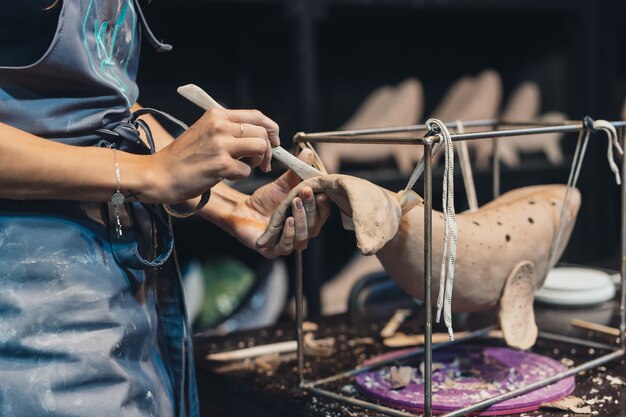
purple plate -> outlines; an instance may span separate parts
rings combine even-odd
[[[459,409],[519,387],[523,387],[568,369],[551,358],[531,352],[526,352],[500,347],[465,346],[433,351],[433,367],[440,363],[442,367],[433,373],[433,412],[439,414]],[[390,407],[416,412],[422,412],[424,407],[423,380],[418,365],[423,360],[417,357],[413,363],[407,364],[414,367],[414,374],[411,381],[405,388],[392,390],[388,379],[389,367],[384,367],[375,371],[365,372],[356,376],[356,384],[363,395]],[[573,393],[576,379],[572,376],[547,386],[489,407],[476,415],[494,415],[525,412],[537,409],[542,403],[559,399]],[[411,349],[389,353],[372,359],[365,364],[392,358],[412,350]]]

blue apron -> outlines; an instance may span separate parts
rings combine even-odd
[[[159,207],[127,203],[123,216],[123,238],[116,238],[108,204],[68,201],[26,201],[0,200],[0,416],[5,417],[109,417],[113,416],[146,417],[195,417],[199,414],[191,342],[186,317],[179,271],[174,255],[169,220]],[[36,63],[21,67],[0,67],[0,121],[48,139],[76,146],[107,146],[134,153],[147,153],[152,151],[139,140],[136,121],[129,109],[139,96],[135,81],[139,52],[139,24],[143,19],[139,5],[131,0],[64,0],[56,33],[46,53]],[[152,42],[164,49],[154,38],[144,22],[144,32]]]

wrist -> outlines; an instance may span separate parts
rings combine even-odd
[[[212,189],[212,193],[210,201],[200,213],[202,217],[219,226],[232,235],[236,225],[233,219],[233,215],[240,206],[249,196],[234,189],[223,183],[218,183]],[[197,204],[198,199],[191,199],[188,204]]]
[[[128,201],[139,201],[147,203],[159,203],[166,202],[168,199],[166,191],[170,188],[163,181],[166,176],[157,174],[153,159],[153,155],[139,155],[123,152],[118,152],[118,159],[120,167],[120,183],[122,192]]]

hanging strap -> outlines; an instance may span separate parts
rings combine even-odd
[[[143,13],[139,0],[134,0],[135,8],[140,18],[143,32],[146,36],[149,42],[154,48],[158,52],[168,52],[172,50],[174,46],[159,41],[151,30]]]
[[[456,217],[454,203],[454,148],[450,133],[443,122],[437,119],[429,119],[426,123],[427,128],[433,132],[438,132],[442,139],[441,142],[445,152],[445,161],[443,181],[443,185],[442,206],[444,214],[444,225],[443,248],[439,281],[440,285],[437,304],[436,322],[440,322],[441,316],[443,311],[444,322],[447,328],[451,340],[454,340],[451,309],[457,242],[457,230]]]
[[[602,131],[606,133],[608,141],[607,152],[607,157],[610,168],[614,173],[617,185],[621,185],[620,172],[614,160],[613,151],[613,147],[615,147],[620,155],[625,154],[619,142],[616,128],[609,122],[605,120],[594,120],[587,116],[583,122],[588,129],[594,131]]]

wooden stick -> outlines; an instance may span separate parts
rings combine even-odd
[[[206,355],[206,359],[212,361],[217,361],[221,362],[226,361],[232,361],[256,357],[276,353],[284,353],[295,352],[297,348],[297,342],[294,340],[288,341],[262,345],[224,352]],[[328,344],[334,342],[333,338],[316,339],[315,343],[324,344]]]
[[[273,157],[280,161],[293,171],[304,180],[322,175],[322,173],[316,169],[302,161],[281,147],[279,146],[272,148],[272,153]],[[188,84],[177,89],[178,93],[204,110],[215,108],[224,108],[207,93],[199,87],[193,84]]]
[[[611,327],[599,324],[578,319],[571,319],[571,325],[573,326],[582,328],[600,333],[602,333],[617,337],[620,337],[620,330],[616,328]]]
[[[469,156],[468,146],[466,141],[462,141],[455,143],[459,156],[460,164],[470,212],[478,210],[476,190],[473,177],[473,173]],[[464,133],[462,122],[457,121],[457,133]]]
[[[424,344],[424,334],[406,335],[402,333],[397,333],[392,337],[388,338],[383,341],[383,344],[388,347],[394,348],[398,348],[414,346],[420,346]],[[432,333],[432,343],[435,344],[448,342],[450,339],[448,333]],[[488,338],[503,338],[502,332],[499,330],[493,330],[489,332]],[[470,332],[460,332],[454,336],[458,338],[464,337]]]
[[[278,353],[295,352],[298,343],[295,341],[289,341],[263,345],[231,351],[206,355],[206,359],[212,361],[232,361],[255,357],[261,356],[273,353]]]

